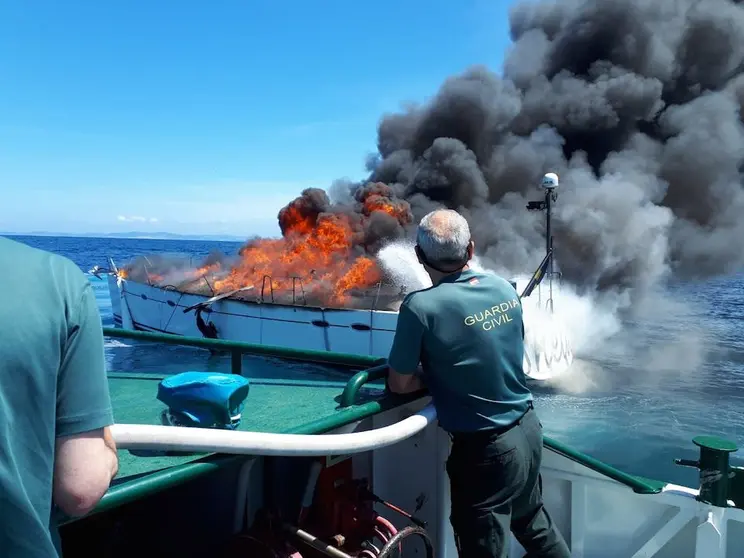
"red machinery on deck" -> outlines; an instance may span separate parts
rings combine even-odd
[[[336,558],[384,558],[400,554],[402,541],[410,536],[417,536],[423,540],[427,558],[433,557],[433,546],[426,532],[424,523],[401,509],[380,499],[371,492],[366,479],[353,479],[351,457],[338,459],[328,458],[314,461],[311,467],[300,512],[295,524],[288,521],[276,511],[264,508],[258,511],[253,524],[248,531],[237,536],[226,555],[230,558],[298,558],[330,556]],[[402,515],[413,524],[398,530],[393,523],[375,511],[374,503],[379,503]]]

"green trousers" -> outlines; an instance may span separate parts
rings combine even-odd
[[[540,470],[542,458],[542,427],[534,410],[530,408],[516,424],[504,431],[452,434],[453,443],[447,466],[451,489],[451,521],[460,558],[508,558],[510,531],[526,550],[528,558],[571,558],[568,546],[544,507],[542,498]]]

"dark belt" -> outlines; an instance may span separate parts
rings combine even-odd
[[[515,421],[509,425],[490,428],[475,431],[463,432],[449,432],[450,438],[454,441],[455,439],[463,441],[475,441],[490,438],[504,434],[522,423],[525,418],[534,408],[533,401],[529,401],[527,410]]]

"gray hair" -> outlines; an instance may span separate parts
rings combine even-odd
[[[424,217],[418,225],[417,236],[417,242],[427,259],[435,264],[440,263],[461,262],[466,256],[467,250],[471,237],[468,221],[456,211],[439,209],[431,212]]]

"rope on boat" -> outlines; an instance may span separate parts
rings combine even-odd
[[[170,316],[169,316],[168,320],[165,325],[162,329],[166,331],[168,331],[168,326],[169,326],[172,319],[185,293],[181,292],[180,291],[180,295],[174,306]]]
[[[425,554],[426,558],[433,558],[434,554],[433,544],[426,531],[422,528],[418,526],[408,526],[399,531],[389,540],[385,544],[377,556],[379,558],[387,558],[395,552],[399,552],[399,546],[402,540],[413,536],[417,536],[423,540],[425,547]]]

